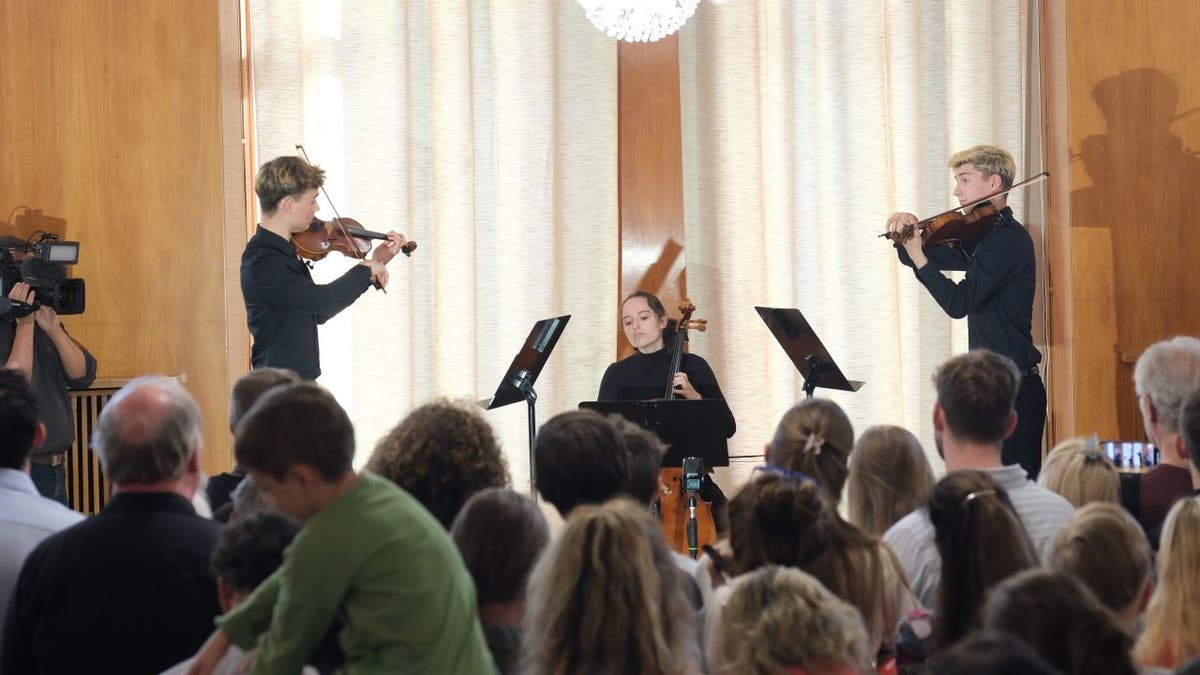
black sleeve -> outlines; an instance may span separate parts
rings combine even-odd
[[[939,270],[946,271],[964,271],[968,269],[970,262],[960,249],[943,246],[936,246],[923,250],[930,265]],[[897,246],[896,249],[898,257],[901,263],[917,271],[914,266],[913,262],[906,249],[902,246]]]
[[[30,569],[37,563],[31,564],[40,545],[27,558],[18,577],[13,586],[6,611],[3,627],[3,633],[0,637],[0,673],[36,673],[37,669],[34,659],[33,641],[33,624],[36,618],[31,616],[28,605],[30,596],[36,597],[37,593],[30,593]]]
[[[356,265],[330,284],[319,285],[289,269],[289,260],[279,251],[261,251],[255,258],[242,266],[243,287],[252,289],[257,299],[270,305],[311,312],[316,316],[318,323],[323,323],[353,303],[370,285],[370,269],[363,265]]]
[[[602,378],[599,391],[596,401],[612,401],[619,400],[618,396],[620,389],[620,385],[617,366],[617,361],[608,366]]]
[[[724,402],[725,398],[722,393],[714,373],[709,365],[703,358],[693,354],[687,354],[683,370],[687,373],[689,381],[701,396],[706,399],[718,399]],[[736,431],[736,422],[731,410],[726,402],[724,412],[728,431],[726,437],[732,437]]]
[[[997,227],[983,244],[979,246],[963,280],[956,283],[947,278],[933,265],[927,265],[915,271],[918,277],[936,301],[951,318],[961,318],[979,309],[1010,279],[1023,259],[1016,239]]]

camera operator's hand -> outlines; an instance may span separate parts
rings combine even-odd
[[[54,335],[55,333],[62,332],[62,326],[57,312],[52,308],[46,305],[41,305],[34,314],[37,325],[48,335]]]
[[[371,257],[380,263],[387,264],[407,241],[403,235],[394,231],[389,231],[387,235],[388,239],[377,245]]]
[[[388,271],[382,262],[373,259],[371,260],[363,260],[360,264],[364,265],[370,268],[371,272],[371,279],[372,283],[377,283],[382,287],[386,288],[388,281]]]
[[[12,287],[8,295],[8,299],[28,304],[34,303],[34,293],[28,284],[24,282],[17,282]],[[35,318],[33,314],[16,319],[17,325],[28,325],[33,324]]]

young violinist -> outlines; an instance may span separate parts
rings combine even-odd
[[[1012,358],[1023,375],[1015,406],[1018,417],[1016,431],[1003,443],[1003,464],[1019,463],[1033,480],[1039,472],[1047,401],[1046,391],[1037,367],[1042,357],[1032,340],[1032,318],[1036,279],[1035,253],[1031,234],[1016,220],[1006,202],[1006,193],[988,199],[998,212],[993,226],[975,240],[954,247],[944,246],[925,248],[918,230],[919,219],[911,213],[895,212],[887,220],[887,233],[894,238],[900,262],[912,268],[917,278],[951,318],[967,317],[969,349],[986,348]],[[969,210],[977,201],[1012,187],[1016,164],[1009,152],[994,146],[981,145],[953,154],[948,162],[955,181],[954,197]],[[956,283],[941,273],[947,270],[965,271],[965,277]]]
[[[308,266],[298,258],[291,240],[292,235],[307,230],[318,210],[317,195],[325,179],[325,171],[299,157],[281,156],[263,164],[256,175],[255,190],[261,207],[262,221],[243,252],[241,263],[241,286],[246,307],[248,326],[253,337],[252,364],[254,368],[273,367],[293,370],[306,380],[315,380],[320,374],[317,327],[350,305],[373,284],[386,286],[388,279],[386,265],[406,242],[403,235],[391,231],[372,254],[331,283],[320,285],[313,281]]]
[[[629,296],[621,305],[621,322],[626,338],[636,351],[631,356],[611,364],[604,373],[597,399],[601,401],[634,400],[646,400],[664,397],[674,345],[668,346],[666,341],[674,336],[665,333],[669,322],[663,305],[657,297],[647,292],[639,291]],[[712,369],[702,357],[691,353],[683,353],[678,370],[673,379],[675,396],[687,399],[724,399]],[[736,422],[727,405],[722,409],[727,419],[727,437],[732,436],[736,429]]]

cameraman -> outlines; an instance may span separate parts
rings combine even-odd
[[[33,385],[47,432],[46,440],[31,456],[31,478],[42,495],[67,504],[65,466],[68,452],[74,440],[74,425],[67,390],[88,388],[96,377],[97,361],[86,349],[67,334],[56,312],[50,307],[42,305],[33,313],[17,319],[12,315],[0,319],[0,355],[5,367],[20,371]],[[9,249],[15,263],[28,257],[23,240],[11,235],[0,238],[0,247]],[[26,282],[16,282],[7,295],[10,300],[31,304],[35,302],[34,292]]]

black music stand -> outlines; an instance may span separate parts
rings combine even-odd
[[[534,469],[534,452],[536,428],[535,413],[536,394],[534,384],[569,320],[571,314],[540,320],[534,324],[522,347],[513,360],[492,397],[478,402],[483,408],[490,410],[524,400],[528,403],[530,492],[533,499],[537,500]]]
[[[628,401],[596,401],[579,403],[579,408],[595,410],[603,414],[615,414],[656,434],[662,441],[670,446],[661,463],[665,467],[680,467],[685,456],[702,458],[706,467],[729,465],[727,438],[729,431],[724,425],[727,415],[725,411],[726,401],[714,399],[701,399],[697,400],[677,399],[673,400]]]
[[[798,309],[756,307],[757,312],[803,377],[806,398],[811,398],[816,387],[854,392],[859,390],[864,382],[847,380],[802,314]]]

